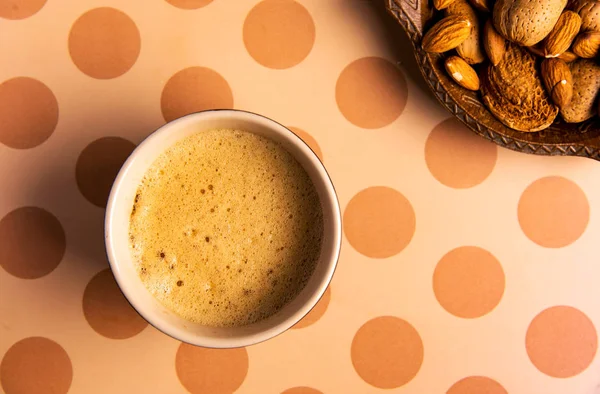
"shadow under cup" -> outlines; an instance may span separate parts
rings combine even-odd
[[[215,110],[191,114],[166,124],[144,140],[130,156],[121,169],[114,183],[108,202],[105,223],[105,240],[108,257],[114,276],[124,295],[141,316],[158,329],[177,339],[194,345],[219,348],[227,348],[251,345],[271,338],[290,328],[309,312],[322,296],[330,282],[338,261],[341,243],[341,216],[338,200],[331,180],[315,153],[298,137],[282,125],[260,115],[236,110]],[[214,129],[235,129],[254,133],[280,143],[303,167],[311,179],[318,193],[323,211],[324,231],[320,257],[315,269],[305,288],[290,302],[274,315],[252,324],[238,327],[209,327],[185,320],[160,304],[145,287],[137,273],[131,253],[128,239],[130,214],[137,189],[148,168],[165,149],[183,138],[196,133]]]

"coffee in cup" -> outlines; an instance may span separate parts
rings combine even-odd
[[[146,289],[164,306],[186,320],[206,326],[233,327],[251,324],[273,315],[298,295],[311,277],[320,255],[323,236],[323,212],[317,192],[308,174],[299,162],[279,144],[268,138],[240,130],[228,129],[213,129],[192,134],[167,147],[148,168],[137,189],[130,215],[129,240],[135,268]]]

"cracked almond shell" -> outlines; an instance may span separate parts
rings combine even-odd
[[[516,130],[526,132],[540,131],[550,126],[558,114],[559,109],[551,101],[549,96],[544,87],[536,62],[535,56],[527,50],[516,45],[510,44],[501,62],[496,67],[490,64],[483,69],[481,80],[482,101],[494,116],[507,126]]]

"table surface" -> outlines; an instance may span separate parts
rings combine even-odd
[[[600,163],[581,158],[537,157],[501,149],[469,132],[436,102],[423,83],[407,40],[378,2],[354,0],[101,0],[0,0],[0,295],[0,384],[6,394],[55,393],[282,393],[398,393],[499,394],[503,393],[600,394],[600,252]],[[296,131],[321,156],[337,187],[344,220],[344,238],[339,265],[327,294],[298,326],[267,342],[244,349],[208,350],[180,343],[146,324],[123,299],[109,270],[103,244],[103,214],[110,185],[120,165],[137,143],[165,122],[190,112],[217,107],[243,109],[269,116]]]

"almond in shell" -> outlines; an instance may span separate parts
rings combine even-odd
[[[582,31],[600,31],[600,0],[575,0],[570,2],[569,9],[579,14],[582,20]]]
[[[469,64],[477,64],[482,62],[486,59],[480,38],[481,36],[480,23],[476,12],[466,0],[456,0],[446,8],[445,12],[446,16],[455,15],[466,17],[472,24],[472,29],[467,39],[460,44],[456,49],[459,55]]]
[[[475,91],[479,90],[480,84],[479,78],[475,70],[468,63],[458,56],[451,56],[445,60],[445,66],[446,70],[453,80],[463,87],[469,90]]]
[[[572,47],[572,51],[577,55],[582,58],[586,58],[590,59],[596,57],[600,52],[600,32],[588,31],[578,35]]]
[[[422,42],[422,47],[424,51],[435,53],[442,53],[455,48],[467,39],[472,29],[472,24],[467,17],[456,15],[449,15],[438,22],[424,35]]]
[[[573,97],[569,106],[561,109],[561,114],[564,120],[569,123],[576,123],[586,121],[595,115],[596,111],[596,100],[600,91],[600,65],[596,64],[593,60],[585,59],[579,59],[569,65],[573,78]]]
[[[571,72],[567,63],[562,60],[556,58],[544,60],[541,65],[541,73],[544,84],[554,103],[561,108],[565,108],[570,104],[573,94],[573,81]]]
[[[506,51],[506,41],[495,29],[491,20],[488,20],[484,27],[483,38],[484,48],[491,62],[494,66],[498,65],[502,59]]]
[[[481,90],[483,102],[493,115],[507,126],[520,131],[529,132],[540,131],[550,126],[558,114],[559,109],[551,101],[544,87],[536,62],[535,56],[525,49],[513,44],[508,44],[506,52],[501,62],[496,66],[490,64],[484,68],[481,77]]]
[[[567,0],[497,0],[493,9],[493,19],[496,30],[504,37],[509,40],[522,46],[532,46],[543,40],[550,32],[558,20],[567,3]]]
[[[572,11],[565,11],[560,17],[552,30],[544,41],[544,46],[545,58],[557,57],[568,49],[579,32],[581,25],[581,19],[579,15]]]

